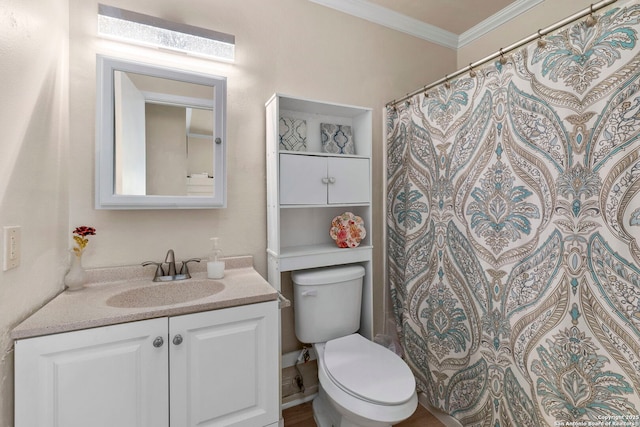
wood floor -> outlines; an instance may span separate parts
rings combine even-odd
[[[316,426],[313,418],[311,402],[307,402],[300,405],[289,408],[283,411],[284,425],[286,427],[312,427]],[[445,426],[423,407],[419,404],[416,412],[408,419],[396,425],[398,427],[443,427]]]

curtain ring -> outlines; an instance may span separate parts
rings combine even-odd
[[[541,34],[541,30],[539,29],[537,33],[538,33],[539,38],[538,39],[537,44],[539,48],[543,48],[546,47],[547,43],[547,41],[542,38],[544,36]]]
[[[469,65],[469,75],[471,78],[475,78],[477,74],[475,70],[473,69],[472,64],[471,62]]]
[[[505,65],[507,62],[506,58],[504,56],[503,50],[501,47],[499,51],[500,53],[500,60],[499,60],[502,65]]]
[[[451,86],[451,85],[448,79],[448,75],[445,75],[445,82],[444,84],[445,88],[449,89]]]
[[[591,4],[590,7],[590,12],[588,17],[586,18],[585,23],[588,27],[592,27],[596,25],[597,21],[596,17],[592,14],[594,13],[593,4]]]

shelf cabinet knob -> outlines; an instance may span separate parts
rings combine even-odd
[[[164,339],[160,336],[159,336],[154,339],[153,344],[154,347],[158,348],[162,347],[164,343]]]
[[[178,334],[174,336],[173,341],[172,341],[174,345],[180,345],[183,341],[183,337],[179,334]]]

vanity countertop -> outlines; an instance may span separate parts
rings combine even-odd
[[[252,267],[253,259],[249,257],[225,258],[226,266],[224,278],[218,281],[224,283],[224,288],[215,294],[180,303],[147,307],[113,307],[106,302],[111,298],[131,290],[153,286],[160,292],[167,287],[178,287],[191,281],[196,282],[215,281],[206,277],[206,262],[190,265],[192,279],[169,282],[152,282],[154,268],[135,266],[104,268],[87,270],[89,277],[89,283],[84,289],[76,291],[64,291],[16,327],[11,334],[12,339],[20,339],[154,318],[180,315],[275,300],[278,300],[278,292]]]

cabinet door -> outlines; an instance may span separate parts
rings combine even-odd
[[[171,341],[170,362],[171,426],[189,427],[194,426],[244,426],[249,427],[264,426],[278,421],[279,416],[278,367],[278,344],[277,302],[274,301],[170,318],[170,337]]]
[[[280,154],[280,204],[284,205],[291,204],[327,204],[327,167],[326,158],[314,156]]]
[[[328,203],[332,204],[355,203],[365,203],[370,201],[370,180],[369,159],[353,158],[339,158],[331,157],[327,159],[328,161],[328,170],[327,174],[329,179]]]
[[[154,340],[159,336],[166,342],[167,328],[167,319],[163,318],[20,340],[15,344],[15,427],[88,427],[149,427],[168,426],[168,345],[154,346]]]

